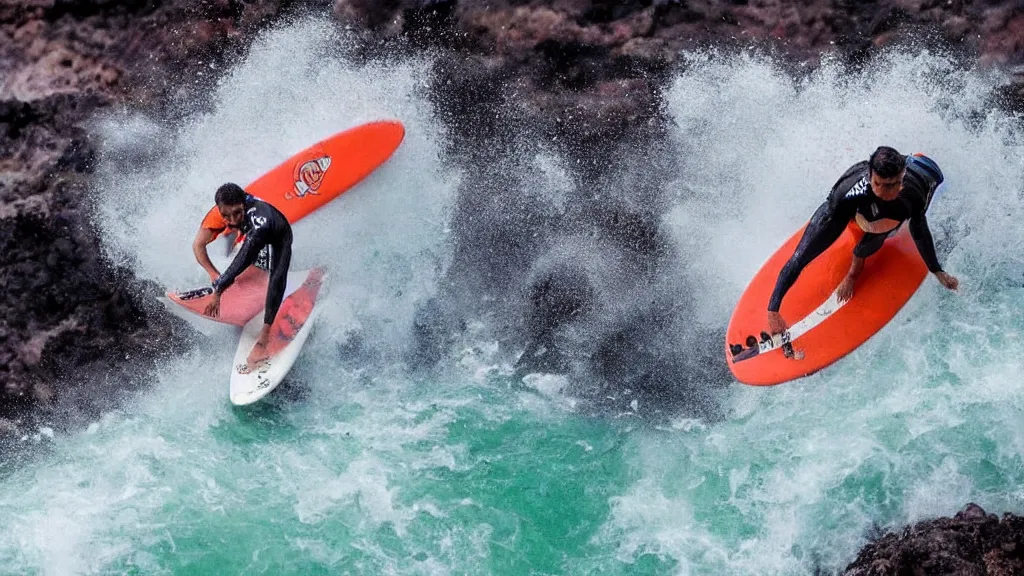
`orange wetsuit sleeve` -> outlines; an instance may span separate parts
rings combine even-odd
[[[219,211],[215,205],[206,215],[203,220],[201,226],[203,228],[208,229],[214,232],[214,238],[216,238],[227,229],[227,223],[221,215]]]

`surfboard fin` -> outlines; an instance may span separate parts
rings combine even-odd
[[[748,335],[745,340],[744,344],[730,344],[729,349],[734,361],[741,361],[756,354],[759,349],[759,343],[757,339],[754,335]]]
[[[213,287],[205,287],[183,292],[178,292],[177,295],[182,301],[187,301],[204,297],[213,293]]]

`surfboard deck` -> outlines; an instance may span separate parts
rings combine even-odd
[[[309,334],[320,309],[319,296],[327,275],[323,268],[314,268],[308,272],[301,286],[293,293],[284,299],[270,330],[270,340],[266,349],[266,358],[252,366],[247,366],[247,358],[263,325],[263,315],[257,315],[248,322],[243,329],[235,355],[230,382],[229,396],[232,404],[241,406],[257,402],[276,388],[294,365]]]
[[[738,381],[751,385],[775,385],[812,374],[830,365],[857,348],[887,324],[916,292],[929,273],[906,226],[884,242],[881,249],[866,260],[850,300],[840,305],[834,292],[846,275],[852,262],[854,247],[863,234],[854,225],[848,226],[836,242],[805,268],[783,300],[780,312],[790,326],[788,331],[767,339],[767,305],[779,273],[794,251],[805,229],[806,223],[767,261],[753,278],[737,304],[726,331],[725,356],[731,372]],[[729,348],[731,344],[744,347],[737,353]]]
[[[216,322],[238,326],[243,326],[264,310],[267,290],[269,282],[269,273],[251,265],[240,274],[232,285],[225,289],[221,296],[220,314],[216,318],[208,316],[203,313],[212,297],[213,289],[208,286],[182,292],[168,292],[166,296],[167,301],[185,311],[211,322]],[[289,272],[285,294],[286,297],[302,285],[309,272],[309,270]]]

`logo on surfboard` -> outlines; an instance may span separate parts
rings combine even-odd
[[[330,166],[332,161],[329,155],[324,156],[298,164],[293,172],[293,189],[285,195],[286,199],[299,198],[306,196],[308,194],[317,195],[326,173]]]

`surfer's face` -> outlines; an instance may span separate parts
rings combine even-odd
[[[233,228],[239,228],[240,225],[244,217],[245,209],[244,204],[230,205],[218,204],[218,208],[226,223]]]
[[[895,200],[902,188],[903,178],[905,170],[898,175],[891,178],[883,178],[873,171],[871,173],[871,185],[873,193],[879,198],[885,201]]]

